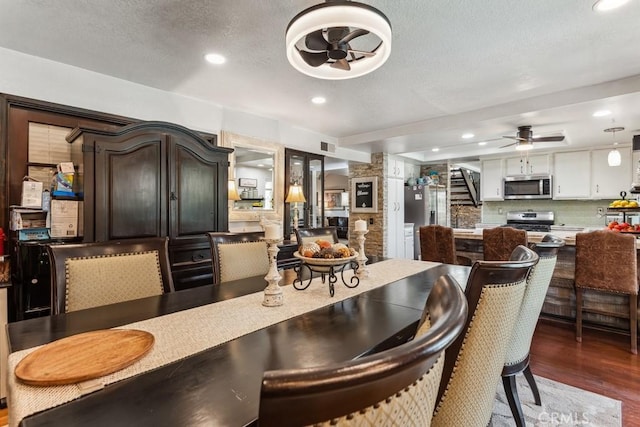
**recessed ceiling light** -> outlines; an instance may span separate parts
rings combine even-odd
[[[318,105],[326,103],[326,98],[325,98],[321,96],[316,96],[311,99],[311,102]]]
[[[629,0],[597,0],[592,7],[594,11],[602,12],[612,10],[622,6],[622,5],[626,4]]]
[[[262,164],[257,164],[258,167],[263,167],[266,165]]]
[[[469,139],[474,137],[475,135],[472,133],[466,133],[462,135],[462,138],[465,139]]]
[[[219,54],[214,53],[210,53],[205,55],[205,60],[210,63],[218,65],[224,64],[226,62],[226,58],[223,56]]]
[[[487,142],[485,141],[480,142],[478,144],[479,146],[483,146],[487,144]]]
[[[607,116],[611,114],[611,111],[609,110],[598,110],[591,115],[594,117],[602,117]]]
[[[432,148],[432,152],[438,152],[439,150],[439,148],[435,147],[436,148]]]

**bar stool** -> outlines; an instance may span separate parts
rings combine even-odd
[[[576,234],[575,282],[576,300],[576,341],[582,342],[582,315],[583,311],[630,319],[631,352],[637,355],[637,324],[638,290],[636,238],[632,235],[618,233],[607,230],[598,230],[592,232]],[[629,313],[621,313],[592,308],[584,308],[583,303],[583,289],[585,289],[629,295]]]
[[[439,225],[428,225],[419,227],[420,251],[422,261],[429,261],[450,264],[466,265],[470,266],[472,264],[470,259],[456,254],[455,238],[452,228]]]
[[[527,231],[517,229],[512,227],[494,227],[496,228],[483,229],[483,257],[485,261],[505,261],[509,259],[514,249],[519,245],[528,246]]]

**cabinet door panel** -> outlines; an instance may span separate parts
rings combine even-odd
[[[219,213],[226,213],[226,199],[221,204],[219,190],[220,160],[219,156],[208,156],[204,153],[197,153],[179,144],[174,144],[173,159],[170,163],[175,169],[172,178],[170,197],[171,220],[170,237],[175,238],[183,236],[200,235],[206,232],[218,230],[219,218]]]
[[[488,160],[482,161],[481,186],[481,197],[483,201],[499,200],[503,200],[503,164],[501,159],[497,159],[493,160]]]
[[[608,165],[608,156],[610,149],[598,150],[592,151],[592,169],[591,196],[595,199],[619,199],[621,190],[628,191],[632,178],[632,164],[631,166],[632,155],[631,148],[626,147],[617,149],[621,152],[621,165],[613,167]]]
[[[574,152],[568,152],[556,153],[554,156],[554,182],[553,199],[578,199],[589,198],[590,192],[590,183],[591,179],[590,172],[590,153],[587,151],[578,151]]]
[[[162,236],[166,235],[166,204],[165,200],[166,186],[164,168],[165,160],[164,139],[157,139],[150,140],[136,139],[123,143],[100,143],[96,145],[96,187],[95,229],[97,241],[111,240],[125,238]]]

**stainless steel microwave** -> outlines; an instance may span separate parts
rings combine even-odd
[[[504,199],[551,199],[553,184],[551,175],[515,175],[513,176],[506,176],[504,179]]]

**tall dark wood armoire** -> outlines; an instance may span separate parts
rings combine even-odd
[[[163,122],[141,122],[113,131],[78,128],[67,138],[72,145],[72,160],[78,165],[77,190],[83,197],[82,230],[83,240],[88,242],[140,237],[165,236],[170,237],[169,252],[175,287],[181,289],[212,283],[211,253],[205,233],[211,231],[224,231],[228,229],[227,181],[230,149],[216,146],[192,131],[179,125]]]

